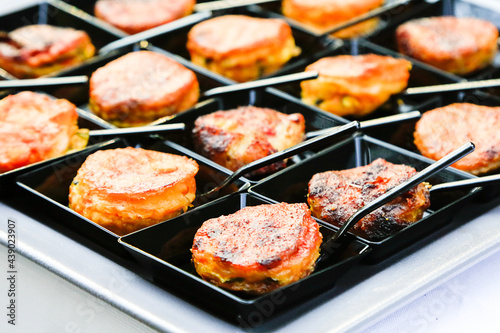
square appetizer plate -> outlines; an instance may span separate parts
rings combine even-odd
[[[397,19],[392,21],[389,27],[384,31],[371,36],[367,39],[376,44],[390,49],[396,52],[398,51],[395,32],[398,26],[410,20],[427,17],[445,16],[466,17],[472,17],[488,21],[492,23],[498,28],[500,28],[500,8],[493,0],[490,7],[485,7],[483,3],[475,2],[471,0],[467,1],[463,0],[440,0],[432,3],[421,10],[417,11],[412,15],[402,16]],[[458,75],[463,79],[471,80],[496,78],[500,77],[500,54],[498,51],[491,65],[472,73],[465,75]]]
[[[5,13],[0,16],[0,31],[9,32],[27,25],[40,24],[46,24],[59,27],[68,27],[85,31],[89,36],[93,45],[95,46],[97,52],[102,47],[118,39],[124,35],[120,31],[107,29],[95,20],[84,19],[85,13],[78,10],[69,10],[65,7],[60,7],[57,2],[46,1],[35,5],[28,5],[13,12]],[[1,74],[4,78],[11,79],[17,78],[3,70]],[[49,75],[51,76],[56,75],[57,71]]]
[[[15,180],[17,176],[28,171],[46,164],[51,163],[57,160],[65,159],[77,152],[75,151],[70,151],[64,156],[53,158],[22,167],[6,172],[0,174],[0,197],[2,197],[4,193],[9,193],[4,190],[11,186],[15,186]],[[93,115],[81,109],[77,108],[78,118],[77,126],[81,129],[98,130],[110,128],[112,127],[112,125]],[[12,95],[22,92],[18,90],[5,90],[0,92],[0,100],[10,95]],[[101,141],[100,138],[94,137],[90,137],[87,146],[91,146]],[[44,94],[54,99],[54,97],[46,93],[42,90],[30,90],[26,89],[22,91],[32,91],[36,93]]]
[[[218,180],[228,176],[228,172],[217,165],[172,143],[147,136],[137,140],[113,140],[96,145],[69,157],[30,171],[21,175],[17,179],[18,185],[39,202],[53,217],[54,221],[71,230],[75,231],[91,243],[118,254],[125,254],[122,247],[117,242],[119,235],[102,227],[72,210],[68,206],[69,187],[78,170],[88,156],[97,151],[111,149],[130,147],[136,147],[179,155],[186,156],[196,161],[199,166],[199,170],[195,177],[197,191],[197,195],[217,184]],[[210,198],[197,198],[192,204],[191,208],[197,207],[217,198],[246,188],[248,183],[237,179],[231,186]]]
[[[270,311],[265,315],[268,319],[297,304],[307,301],[332,288],[339,277],[368,253],[368,247],[360,242],[355,242],[342,243],[342,247],[326,260],[319,262],[312,274],[305,278],[294,283],[263,295],[249,295],[238,292],[233,292],[223,289],[203,280],[195,271],[191,258],[191,248],[196,231],[206,220],[224,215],[232,214],[244,207],[268,204],[273,202],[245,193],[230,195],[193,210],[175,219],[142,230],[124,237],[120,238],[119,242],[150,272],[155,280],[169,291],[182,297],[216,315],[237,323],[255,320],[254,316],[262,317],[262,311]],[[321,232],[324,238],[330,236],[333,231],[327,226],[319,222]]]
[[[261,182],[250,187],[249,192],[275,201],[292,203],[301,202],[307,203],[308,183],[314,174],[332,170],[344,170],[366,165],[378,158],[382,158],[391,163],[409,165],[418,171],[428,166],[432,161],[415,154],[367,136],[357,136],[322,151],[307,160],[292,166],[265,179]],[[349,237],[355,238],[369,245],[371,250],[365,261],[369,263],[377,263],[422,238],[433,231],[451,221],[458,206],[463,207],[465,203],[477,193],[479,189],[465,190],[452,189],[433,193],[431,188],[431,205],[421,220],[380,241],[372,241],[349,233]],[[440,184],[463,179],[475,178],[471,175],[451,168],[446,168],[426,181],[432,185]]]

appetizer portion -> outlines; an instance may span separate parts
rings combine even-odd
[[[278,70],[293,57],[300,54],[300,50],[295,44],[290,26],[284,20],[278,19],[257,18],[241,15],[226,15],[207,20],[196,25],[189,31],[187,46],[192,62],[238,82],[251,81],[274,72]]]
[[[159,118],[175,114],[188,109],[195,105],[199,97],[199,84],[195,73],[182,65],[164,55],[149,51],[138,51],[129,53],[115,60],[96,70],[90,78],[90,90],[89,107],[97,115],[115,125],[120,127],[139,126],[147,124]]]
[[[293,146],[303,141],[305,136],[305,120],[302,114],[285,114],[272,109],[252,106],[246,106],[226,111],[219,111],[206,115],[198,117],[195,122],[193,130],[193,138],[197,152],[219,164],[233,171],[251,162]],[[286,161],[281,161],[262,168],[253,173],[261,174],[275,171],[286,166]]]
[[[456,103],[425,112],[415,126],[414,142],[421,154],[436,161],[459,147],[465,142],[472,141],[475,145],[475,151],[456,162],[452,166],[475,175],[480,175],[499,168],[500,164],[500,107],[491,107],[465,103]]]
[[[99,0],[95,3],[94,12],[97,17],[126,32],[130,34],[135,34],[170,22],[191,14],[196,0]]]
[[[297,281],[309,275],[314,269],[319,253],[322,237],[317,223],[312,217],[307,205],[303,203],[294,204],[281,203],[255,206],[248,206],[232,214],[205,221],[195,235],[192,248],[193,262],[197,273],[204,279],[222,288],[254,294],[263,294]]]
[[[5,36],[0,39],[0,67],[2,68],[17,78],[34,78],[42,76],[74,66],[93,56],[95,52],[95,48],[86,32],[69,28],[65,28],[46,25],[28,25],[10,32]]]
[[[198,164],[188,157],[137,148],[123,148],[97,151],[89,156],[81,166],[69,189],[69,207],[86,218],[119,235],[123,235],[166,220],[178,215],[187,209],[195,198],[196,187],[195,176],[199,169]]]
[[[449,16],[414,19],[403,24],[397,28],[396,33],[397,44],[400,52],[413,58],[451,73],[465,75],[485,67],[492,63],[498,48],[497,40],[499,36],[498,29],[491,22],[475,18],[461,18]]]
[[[309,182],[308,196],[307,200],[314,216],[336,226],[342,226],[358,210],[384,193],[408,179],[416,173],[415,168],[404,165],[396,165],[379,158],[368,165],[346,170],[322,172],[314,175]],[[430,205],[430,196],[428,187],[424,182],[369,214],[353,226],[350,232],[369,240],[376,241],[381,240],[410,225],[420,220]]]
[[[350,116],[359,117],[369,114],[385,103],[391,96],[404,90],[407,86],[412,65],[408,60],[372,54],[354,56],[350,55],[343,55],[323,58],[306,67],[306,71],[317,71],[320,76],[316,79],[301,82],[302,100],[307,104],[317,106],[324,110],[340,116]]]
[[[0,174],[9,171],[38,162],[63,155],[70,150],[84,148],[88,140],[88,130],[79,130],[77,125],[78,115],[75,105],[64,99],[53,99],[43,94],[26,91],[13,95],[9,95],[0,101]]]
[[[333,28],[340,24],[355,18],[381,6],[385,0],[321,0],[317,1],[301,0],[282,0],[282,10],[284,15],[301,23],[321,33]],[[373,32],[377,27],[379,23],[379,18],[372,18],[337,32],[333,36],[340,38],[350,38],[362,36]]]

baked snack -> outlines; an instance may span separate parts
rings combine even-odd
[[[342,55],[323,58],[306,67],[306,71],[317,71],[319,75],[318,79],[301,81],[302,99],[306,104],[317,106],[322,109],[340,116],[352,116],[359,117],[369,114],[386,102],[392,94],[399,93],[407,87],[412,65],[408,60],[373,54],[363,55]]]
[[[199,84],[195,73],[177,62],[164,55],[149,51],[139,51],[129,53],[115,60],[96,70],[90,78],[90,90],[89,107],[98,116],[120,127],[139,126],[147,124],[159,118],[175,114],[190,108],[197,103],[199,96]]]
[[[252,106],[246,106],[231,110],[219,111],[206,115],[198,117],[194,123],[193,134],[194,145],[198,153],[227,168],[234,171],[251,162],[298,144],[304,140],[305,134],[305,120],[301,114],[285,114],[272,109]],[[285,166],[287,161],[281,161],[259,169],[253,173],[262,174],[275,171]]]
[[[70,186],[69,193],[69,204],[70,208],[92,221],[119,235],[123,235],[166,220],[178,215],[187,209],[195,198],[196,185],[195,178],[199,168],[197,162],[187,157],[138,148],[130,147],[97,151],[88,157],[78,171]]]
[[[414,142],[421,154],[431,159],[438,160],[464,144],[472,141],[475,146],[474,152],[462,158],[452,166],[476,175],[480,175],[499,168],[500,164],[500,107],[491,107],[465,103],[455,103],[447,106],[438,108],[425,112],[416,124],[414,135]]]
[[[250,81],[272,73],[279,69],[293,57],[300,54],[300,50],[295,44],[290,26],[284,20],[278,19],[258,18],[242,15],[224,15],[207,20],[197,24],[189,31],[188,36],[187,48],[190,54],[192,62],[238,82]]]
[[[340,24],[355,18],[381,6],[385,0],[318,0],[314,1],[304,0],[282,0],[282,10],[284,15],[303,24],[319,33],[327,31]],[[333,34],[333,36],[340,38],[350,38],[362,36],[368,34],[376,29],[380,20],[379,18],[374,18],[364,21]]]
[[[70,28],[47,25],[28,25],[10,32],[5,36],[0,39],[0,67],[2,68],[17,78],[34,78],[42,76],[74,66],[93,56],[95,52],[95,48],[86,32]]]
[[[397,46],[400,52],[415,59],[449,72],[461,75],[467,75],[492,63],[498,48],[497,40],[499,36],[498,28],[488,21],[476,18],[443,16],[414,19],[399,26],[396,31]]]
[[[43,94],[26,91],[14,95],[10,95],[0,100],[0,174],[9,171],[38,162],[63,155],[73,149],[79,149],[86,146],[88,138],[88,130],[79,130],[77,125],[78,115],[75,105],[64,99],[53,99]]]
[[[197,273],[204,279],[222,288],[254,294],[263,294],[297,281],[309,275],[314,269],[322,239],[318,224],[312,217],[307,205],[303,203],[294,204],[281,203],[255,206],[248,206],[232,214],[208,220],[199,228],[194,238],[192,249],[193,261]]]
[[[95,16],[130,34],[135,34],[170,22],[191,14],[196,0],[99,0],[95,2],[94,11]]]
[[[379,158],[368,165],[351,169],[338,171],[328,171],[314,175],[309,182],[308,201],[312,215],[336,226],[342,226],[356,211],[394,187],[405,181],[415,174],[416,170],[412,167],[404,165],[396,165]],[[421,183],[409,191],[370,213],[353,226],[350,232],[372,241],[381,240],[410,225],[420,220],[430,205],[430,196],[428,187],[425,183]]]

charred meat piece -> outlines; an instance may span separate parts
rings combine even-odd
[[[466,142],[473,142],[475,146],[475,151],[456,162],[452,166],[475,175],[480,175],[498,169],[500,165],[500,107],[491,107],[465,103],[455,103],[447,106],[425,112],[416,125],[414,134],[415,144],[422,155],[437,160],[443,157]]]
[[[319,249],[322,239],[318,224],[312,217],[306,203],[296,204],[281,203],[246,207],[232,214],[205,221],[195,235],[192,248],[193,262],[197,272],[202,278],[220,287],[236,291],[241,291],[252,294],[263,294],[292,283],[309,275],[314,269],[316,260],[319,256]]]
[[[197,118],[193,131],[195,146],[198,152],[219,164],[233,171],[249,163],[274,153],[293,146],[303,141],[305,134],[305,121],[303,116],[297,113],[288,115],[271,109],[247,106],[231,110],[219,111]],[[284,167],[286,162],[281,161],[257,170],[256,174],[268,173]]]
[[[413,176],[417,172],[414,168],[404,165],[395,165],[380,158],[368,165],[346,170],[325,172],[314,175],[309,183],[308,202],[314,216],[336,226],[341,226],[358,210],[384,193]],[[430,195],[426,184],[422,183],[416,187],[369,214],[356,224],[350,231],[355,234],[369,240],[376,241],[381,240],[421,219],[425,211],[430,205]]]

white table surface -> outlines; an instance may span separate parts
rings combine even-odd
[[[421,273],[423,283],[414,296],[398,302],[388,301],[389,307],[383,311],[383,316],[363,321],[364,325],[351,327],[346,330],[366,333],[389,332],[500,332],[500,250],[498,232],[500,228],[500,206],[453,231],[450,235],[440,238],[411,254],[406,258],[371,277],[359,287],[376,294],[383,286],[379,281],[389,281],[407,273],[406,269],[416,269],[415,261],[433,254],[437,256],[443,242],[449,242],[451,237],[464,244],[464,250],[468,255],[467,259],[448,272],[443,267],[440,279],[434,280]],[[125,304],[122,308],[108,301],[106,292],[120,294],[131,289],[140,277],[128,273],[119,265],[105,258],[100,258],[108,267],[94,268],[101,278],[94,284],[90,281],[85,281],[86,287],[77,282],[85,278],[77,268],[63,277],[56,273],[63,269],[64,258],[60,261],[51,259],[46,253],[39,253],[27,243],[23,243],[23,234],[19,236],[22,250],[27,256],[18,255],[17,316],[17,326],[7,324],[6,313],[8,284],[4,274],[0,279],[0,332],[156,332],[156,330],[129,315],[133,305]],[[175,298],[162,294],[162,302],[167,297],[169,306],[165,320],[173,323],[168,331],[204,332],[217,331],[237,331],[238,329],[224,322],[215,320],[201,310]],[[288,324],[276,328],[277,331],[296,332],[305,332],[314,327],[316,331],[338,331],[323,304],[300,318],[296,318]],[[0,0],[0,11],[9,10],[31,0]],[[7,252],[5,246],[0,246],[0,266],[2,273],[7,271]],[[469,0],[495,8],[500,7],[500,0]],[[7,216],[0,216],[0,236],[5,237]],[[480,235],[477,226],[492,228],[491,238]],[[61,236],[58,240],[62,245],[81,246]],[[480,250],[474,249],[478,236],[486,238]],[[422,270],[433,271],[428,262],[421,261]],[[151,293],[166,293],[161,289],[151,286]],[[99,256],[90,250],[83,249],[90,257]],[[14,218],[24,220],[22,214],[18,216],[14,213]],[[192,318],[194,322],[181,322]],[[308,326],[311,321],[316,325]],[[345,295],[336,295],[341,299]],[[332,311],[338,310],[334,305]]]

